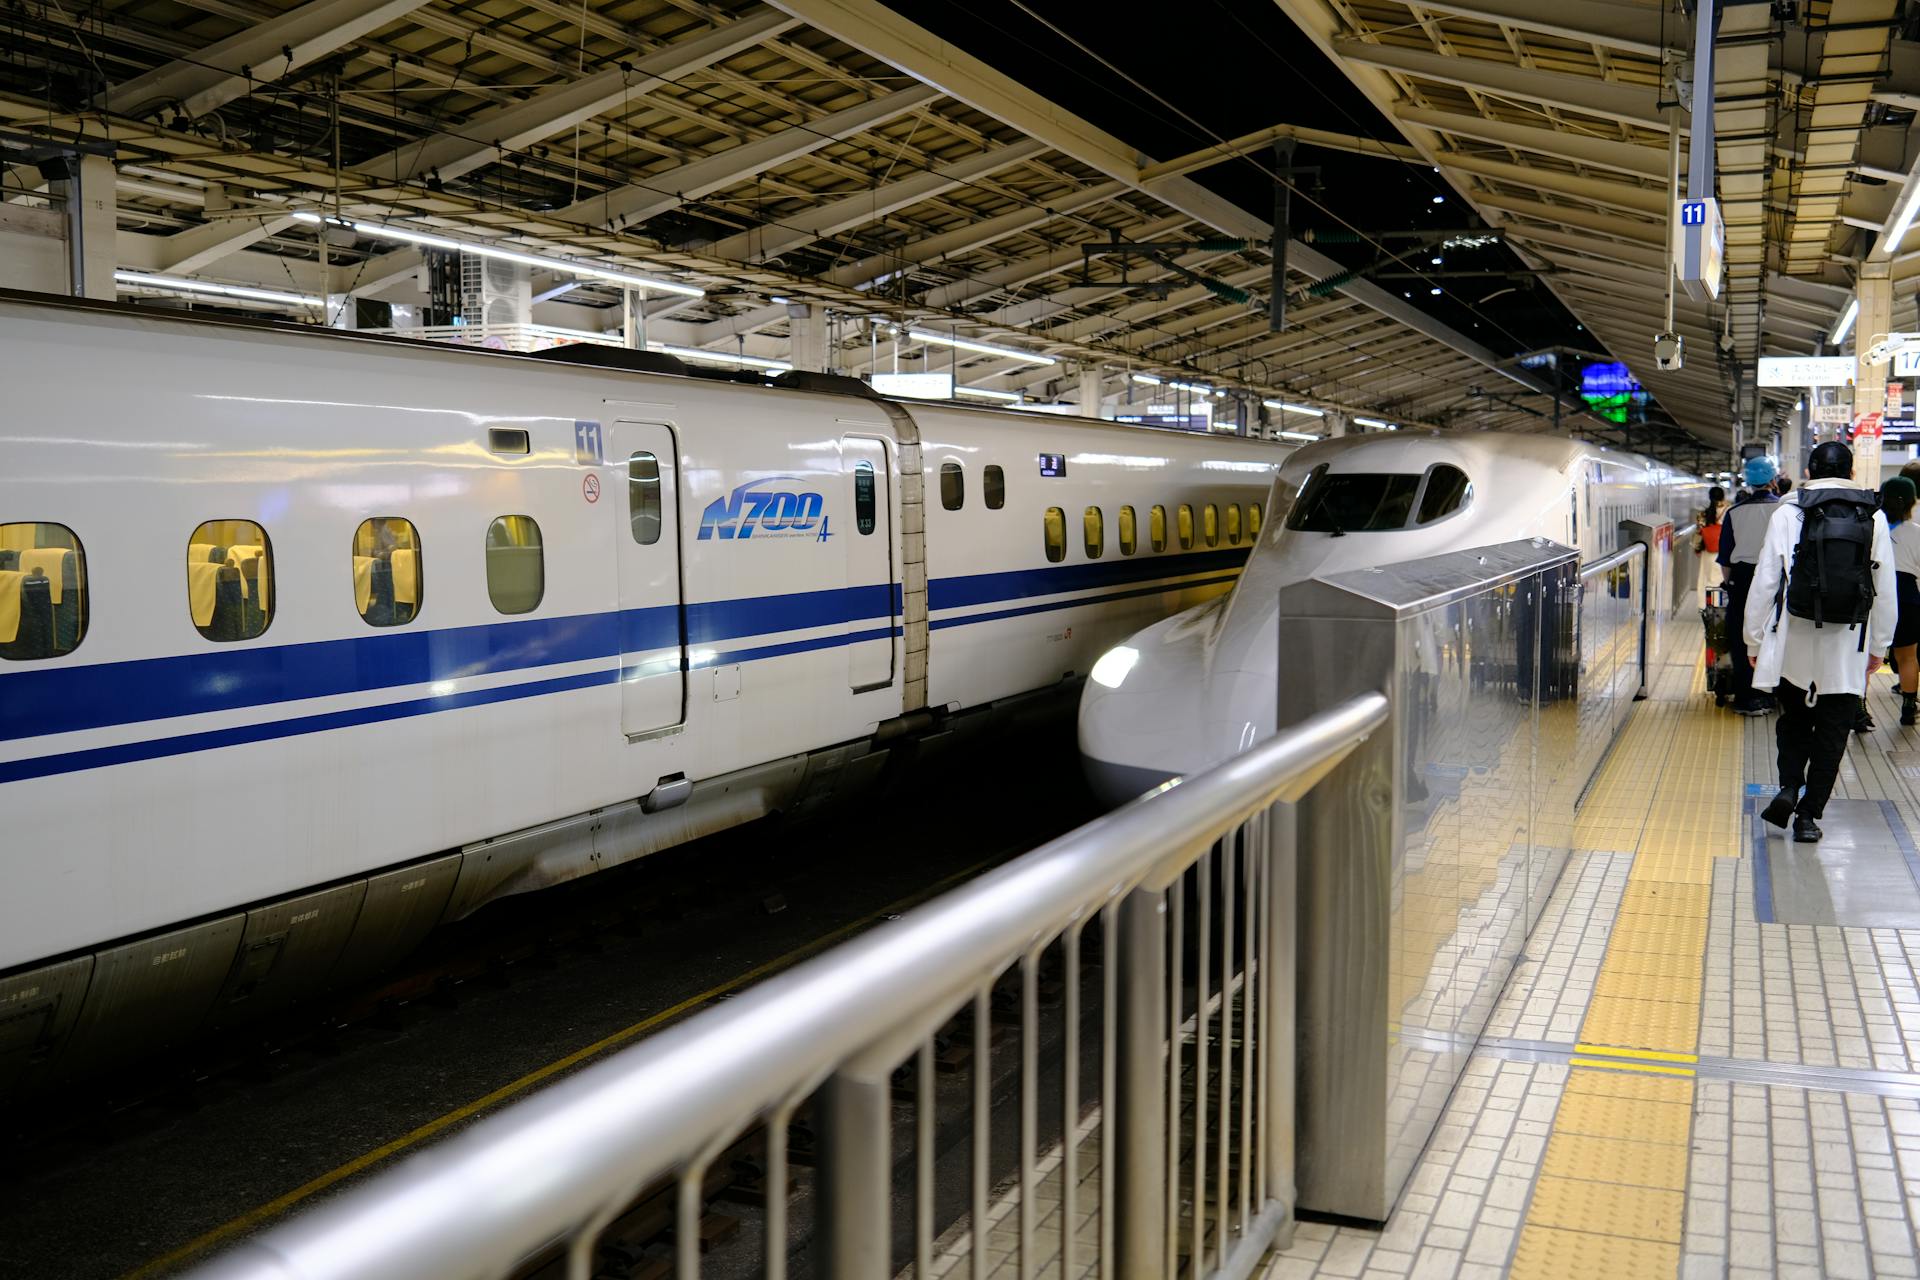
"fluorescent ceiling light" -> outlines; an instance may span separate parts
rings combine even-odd
[[[747,367],[773,371],[787,371],[793,367],[788,362],[658,342],[648,342],[648,350],[672,355],[684,359]]]
[[[340,218],[324,218],[312,213],[301,212],[291,215],[295,219],[312,224],[325,224],[345,227],[362,236],[468,253],[620,284],[624,286],[698,298],[705,296],[705,290],[676,282],[657,279],[562,257],[529,253],[481,242],[465,241],[401,227]]]
[[[985,388],[961,386],[954,389],[957,395],[1000,401],[1016,402],[1022,399],[1021,394]]]
[[[1148,385],[1161,385],[1162,381],[1160,378],[1150,375],[1144,374],[1132,374],[1131,380],[1136,383]]]
[[[1889,256],[1899,251],[1902,242],[1913,223],[1917,211],[1920,211],[1920,179],[1910,179],[1910,188],[1900,206],[1894,222],[1889,231],[1885,247]]]
[[[1263,401],[1264,406],[1276,410],[1306,415],[1316,418],[1324,418],[1327,411],[1309,406],[1269,399]]]
[[[1203,396],[1216,394],[1212,388],[1196,384],[1179,381],[1170,381],[1165,384],[1176,389],[1189,391]]]
[[[1357,425],[1378,429],[1392,429],[1392,425],[1383,420],[1369,417],[1356,416],[1351,420]]]
[[[227,297],[294,306],[320,307],[324,301],[316,295],[292,293],[121,270],[116,270],[113,277],[117,282],[141,287]]]
[[[1281,430],[1276,433],[1280,438],[1297,441],[1308,442],[1318,441],[1320,437],[1314,434],[1288,430]]]
[[[1852,328],[1857,316],[1859,307],[1858,298],[1850,300],[1830,335],[1829,342],[1836,345],[1843,341]]]
[[[1013,358],[1036,364],[1053,365],[1057,363],[1055,358],[1040,354],[916,329],[907,331],[909,338],[920,342],[938,344],[978,353]]]

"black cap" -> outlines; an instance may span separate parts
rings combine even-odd
[[[1806,470],[1807,479],[1849,478],[1853,475],[1854,458],[1852,450],[1846,445],[1838,441],[1828,441],[1815,447],[1810,454]]]

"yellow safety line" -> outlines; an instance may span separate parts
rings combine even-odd
[[[264,1224],[300,1202],[522,1092],[547,1079],[676,1018],[727,993],[786,968],[863,929],[995,864],[1000,859],[988,859],[955,873],[926,888],[833,931],[801,947],[759,965],[530,1072],[489,1093],[437,1117],[387,1143],[370,1150],[126,1273],[120,1280],[145,1280],[233,1236]]]
[[[1698,1063],[1698,1054],[1638,1049],[1629,1049],[1576,1042],[1574,1049],[1576,1054],[1611,1056],[1677,1063]]]
[[[1569,1065],[1614,1071],[1624,1071],[1681,1076],[1691,1078],[1697,1074],[1694,1067],[1658,1065],[1644,1062],[1589,1058],[1576,1056],[1569,1059]]]
[[[1575,848],[1633,852],[1635,856],[1575,1049],[1535,1189],[1515,1249],[1510,1274],[1516,1280],[1605,1280],[1617,1276],[1676,1276],[1679,1268],[1713,859],[1740,854],[1741,726],[1705,699],[1702,669],[1697,667],[1683,692],[1673,679],[1661,680],[1652,698],[1636,708],[1576,823]]]

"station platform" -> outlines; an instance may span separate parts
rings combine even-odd
[[[1853,738],[1820,845],[1795,845],[1757,819],[1758,805],[1774,792],[1773,717],[1737,718],[1706,695],[1696,647],[1680,637],[1582,806],[1566,871],[1406,1193],[1384,1229],[1306,1221],[1263,1273],[1278,1280],[1324,1277],[1847,1277],[1920,1276],[1920,880],[1920,731],[1897,728],[1898,699],[1883,674],[1868,696],[1878,729]]]
[[[1877,675],[1869,702],[1880,727],[1853,740],[1819,846],[1795,845],[1757,820],[1758,805],[1773,792],[1773,717],[1741,718],[1712,704],[1689,633],[1682,631],[1581,807],[1569,863],[1404,1195],[1385,1226],[1306,1220],[1256,1274],[1278,1280],[1314,1277],[1569,1280],[1920,1276],[1920,854],[1920,730],[1899,730],[1892,683]],[[974,1266],[972,1223],[960,1222],[938,1242],[932,1275],[1059,1275],[1060,1213],[1072,1212],[1087,1250],[1074,1275],[1090,1274],[1099,1163],[1096,1114],[1079,1126],[1078,1194],[1063,1208],[1060,1149],[1041,1160],[1033,1272],[1021,1270],[1017,1187],[1004,1188],[988,1212],[985,1266]],[[1442,803],[1470,823],[1477,801],[1469,785]],[[1489,848],[1486,878],[1497,876],[1498,850]]]

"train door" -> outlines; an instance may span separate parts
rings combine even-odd
[[[868,437],[844,436],[841,451],[844,478],[851,494],[854,523],[844,534],[845,579],[853,639],[849,645],[849,686],[856,691],[884,687],[894,680],[896,600],[891,529],[891,486],[889,456],[885,441]]]
[[[677,727],[684,722],[686,672],[684,623],[677,502],[677,453],[672,429],[662,424],[616,420],[611,428],[606,472],[619,516],[616,533],[621,662],[622,730],[630,738]]]

